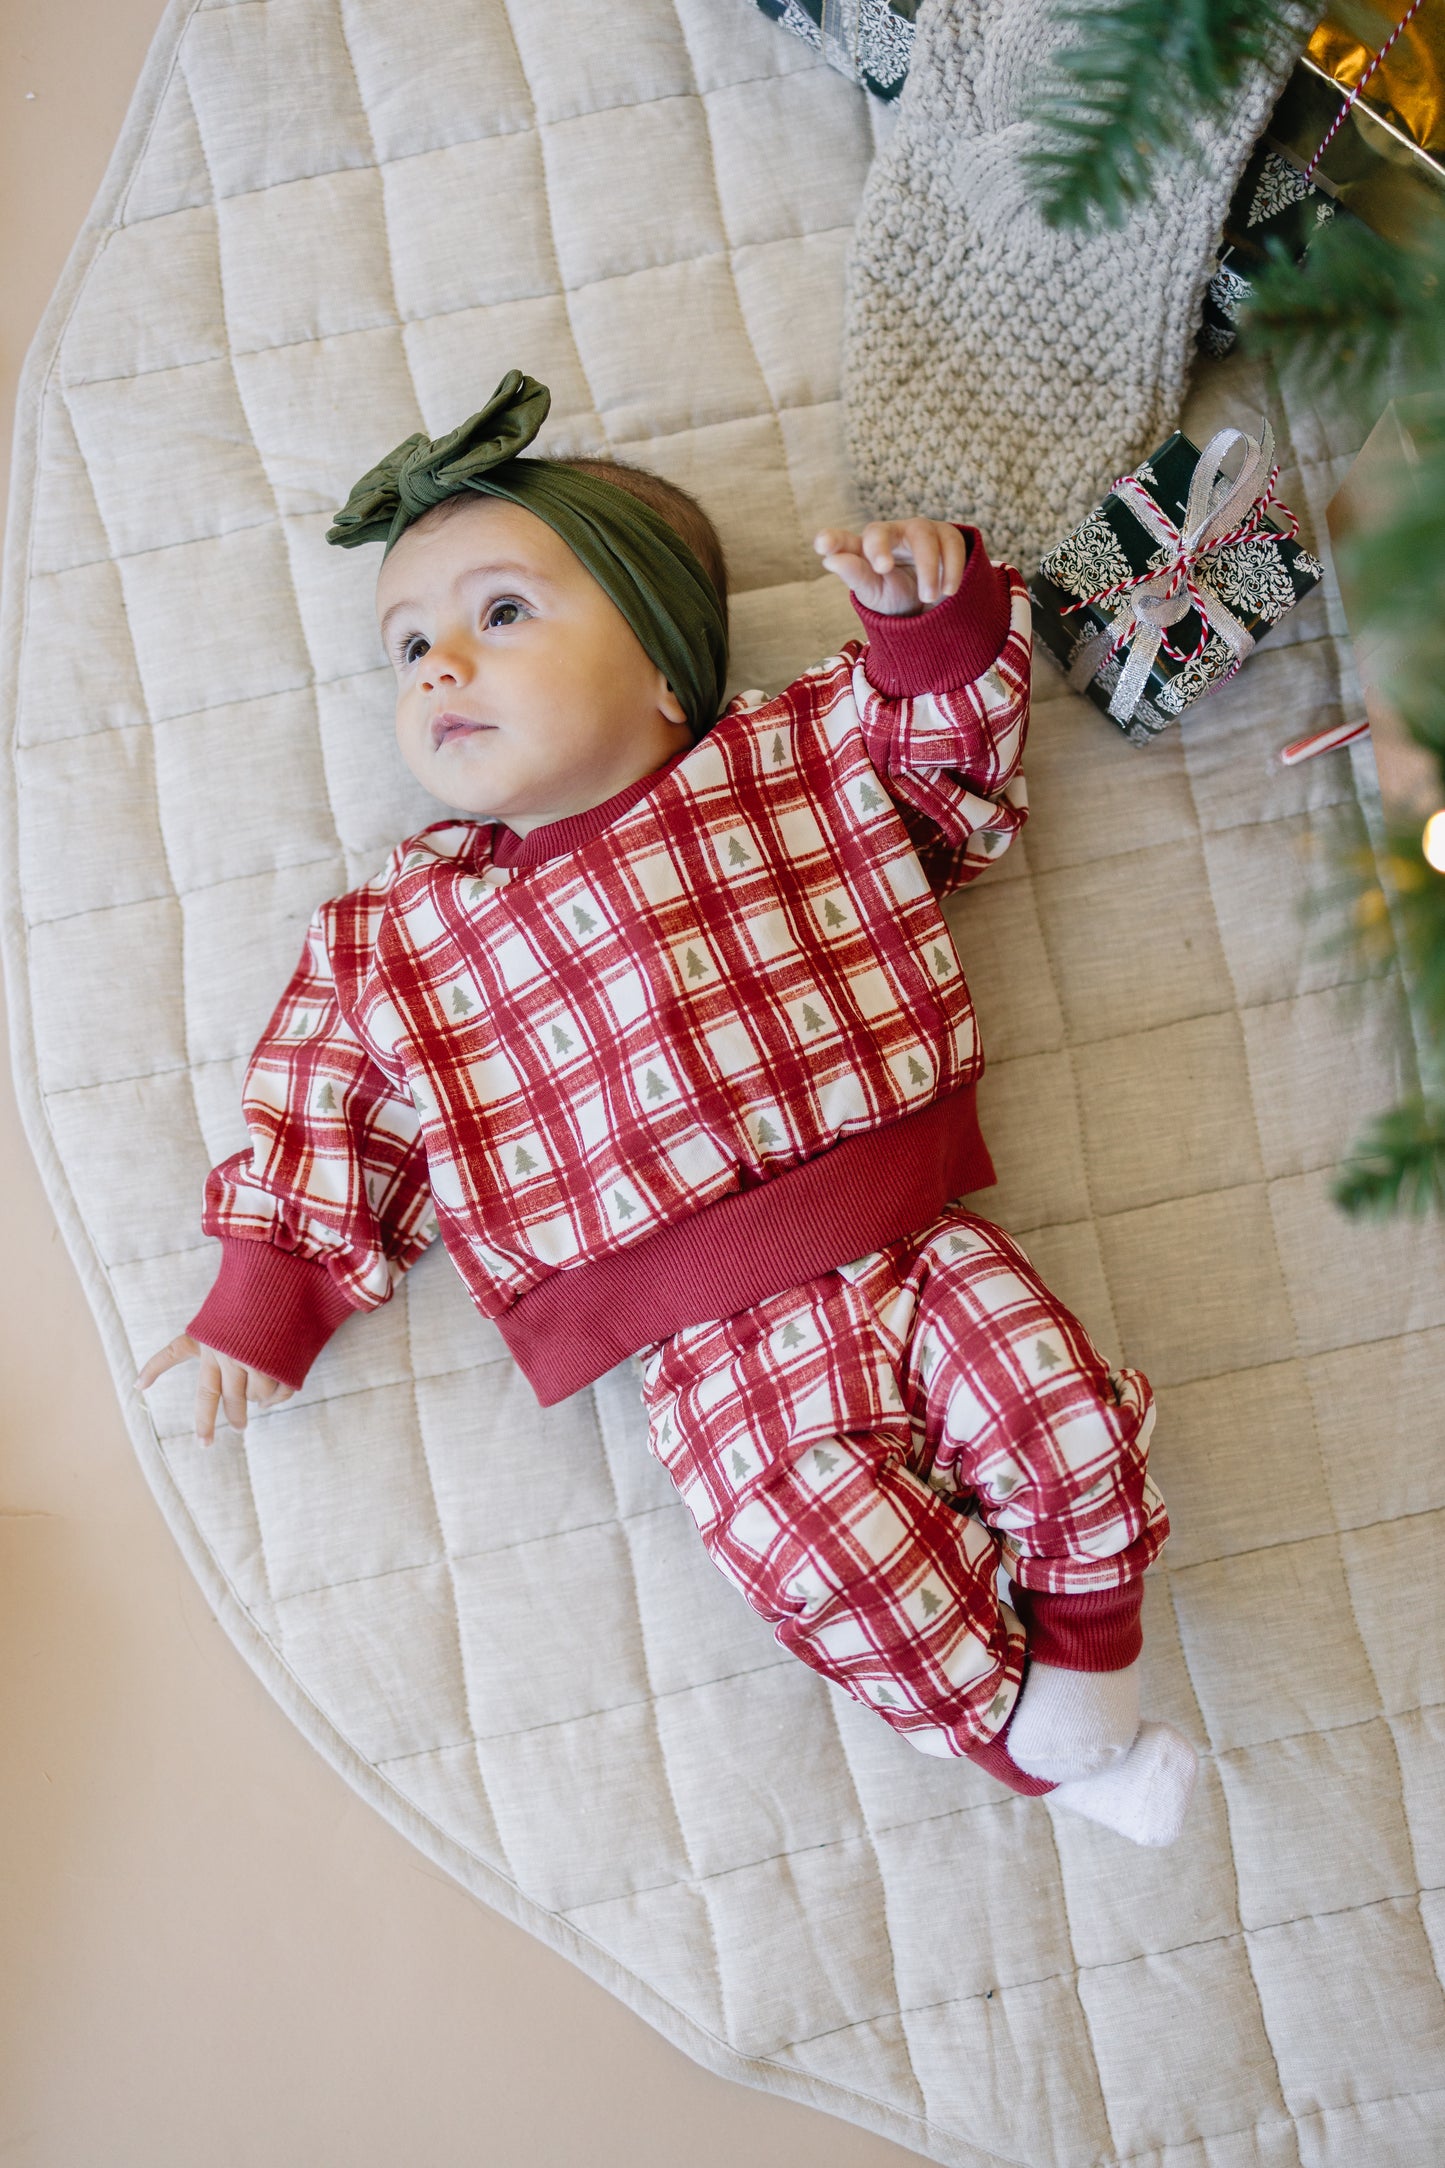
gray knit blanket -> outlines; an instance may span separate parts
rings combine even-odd
[[[1160,159],[1154,197],[1115,231],[1051,231],[1034,207],[1019,156],[1039,141],[1039,127],[1024,117],[1039,76],[1062,43],[1050,0],[924,0],[894,136],[872,164],[848,260],[842,383],[848,454],[869,516],[966,518],[980,525],[988,548],[1030,570],[1049,547],[1082,519],[1115,477],[1143,459],[1177,424],[1211,265],[1229,199],[1298,50],[1294,35],[1280,36],[1268,63],[1250,68],[1225,119],[1196,124],[1198,159]]]

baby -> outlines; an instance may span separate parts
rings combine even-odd
[[[247,1073],[249,1145],[208,1177],[203,1226],[223,1244],[217,1282],[187,1329],[147,1362],[139,1384],[198,1356],[197,1437],[288,1398],[343,1318],[381,1305],[438,1229],[479,1310],[491,1318],[545,1406],[636,1356],[653,1449],[717,1562],[789,1649],[930,1755],[968,1757],[1020,1794],[1042,1794],[1145,1845],[1173,1842],[1187,1808],[1196,1762],[1187,1740],[1138,1716],[1141,1579],[1169,1532],[1145,1463],[1154,1410],[1146,1379],[1108,1364],[1007,1235],[956,1200],[995,1179],[973,1106],[982,1057],[963,973],[936,897],[981,873],[1023,824],[1030,639],[1026,592],[1016,572],[990,562],[975,529],[918,518],[818,534],[813,548],[848,588],[866,634],[774,696],[724,693],[727,574],[717,535],[696,501],[656,476],[608,461],[523,458],[549,408],[546,388],[513,370],[483,410],[442,440],[411,437],[358,484],[327,539],[385,544],[376,598],[406,765],[456,815],[402,843],[377,879],[323,906]]]

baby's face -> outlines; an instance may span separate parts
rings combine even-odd
[[[554,530],[533,514],[504,500],[478,497],[408,529],[385,559],[378,582],[377,607],[384,642],[397,676],[397,740],[408,767],[441,802],[475,817],[497,817],[519,833],[594,806],[659,767],[691,741],[681,705],[617,608]]]

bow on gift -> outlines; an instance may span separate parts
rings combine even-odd
[[[1239,428],[1220,429],[1203,449],[1194,472],[1182,525],[1177,528],[1134,476],[1122,477],[1112,487],[1168,556],[1163,563],[1065,607],[1064,615],[1094,604],[1110,609],[1123,597],[1109,624],[1077,650],[1068,673],[1071,688],[1082,692],[1109,658],[1128,644],[1128,657],[1110,702],[1109,715],[1123,722],[1132,717],[1160,648],[1183,665],[1202,654],[1211,631],[1223,639],[1233,655],[1231,677],[1256,643],[1212,586],[1200,562],[1211,553],[1259,532],[1273,498],[1278,475],[1272,430],[1265,421],[1258,444]],[[1199,613],[1202,631],[1188,656],[1170,642],[1166,631],[1192,608]],[[1243,464],[1232,479],[1222,474],[1224,459],[1237,441],[1246,447]],[[1290,538],[1299,531],[1294,515],[1278,507],[1290,523]]]

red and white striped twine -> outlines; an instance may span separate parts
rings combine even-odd
[[[1364,71],[1359,80],[1350,91],[1343,106],[1304,171],[1305,181],[1311,180],[1322,156],[1350,113],[1364,88],[1381,64],[1387,53],[1423,5],[1423,0],[1413,0],[1406,12]]]
[[[1166,653],[1182,665],[1200,657],[1209,637],[1207,606],[1193,578],[1189,561],[1182,548],[1168,565],[1145,571],[1060,608],[1063,616],[1092,605],[1108,609],[1133,588],[1168,571],[1171,579],[1161,599],[1173,599],[1182,581],[1201,620],[1201,630],[1194,649],[1187,655],[1170,641],[1167,631],[1160,630],[1160,643]],[[1240,525],[1210,542],[1205,556],[1256,534],[1273,500],[1280,469],[1277,463],[1271,469],[1266,488],[1253,502]],[[1170,523],[1133,474],[1116,479],[1110,494],[1119,494],[1129,489],[1145,499],[1152,515],[1170,529],[1172,541],[1182,543],[1181,532]],[[1282,503],[1275,508],[1288,523],[1288,534],[1281,533],[1281,539],[1295,540],[1299,530],[1297,517]],[[1110,654],[1117,654],[1132,630],[1127,624],[1111,645]]]

